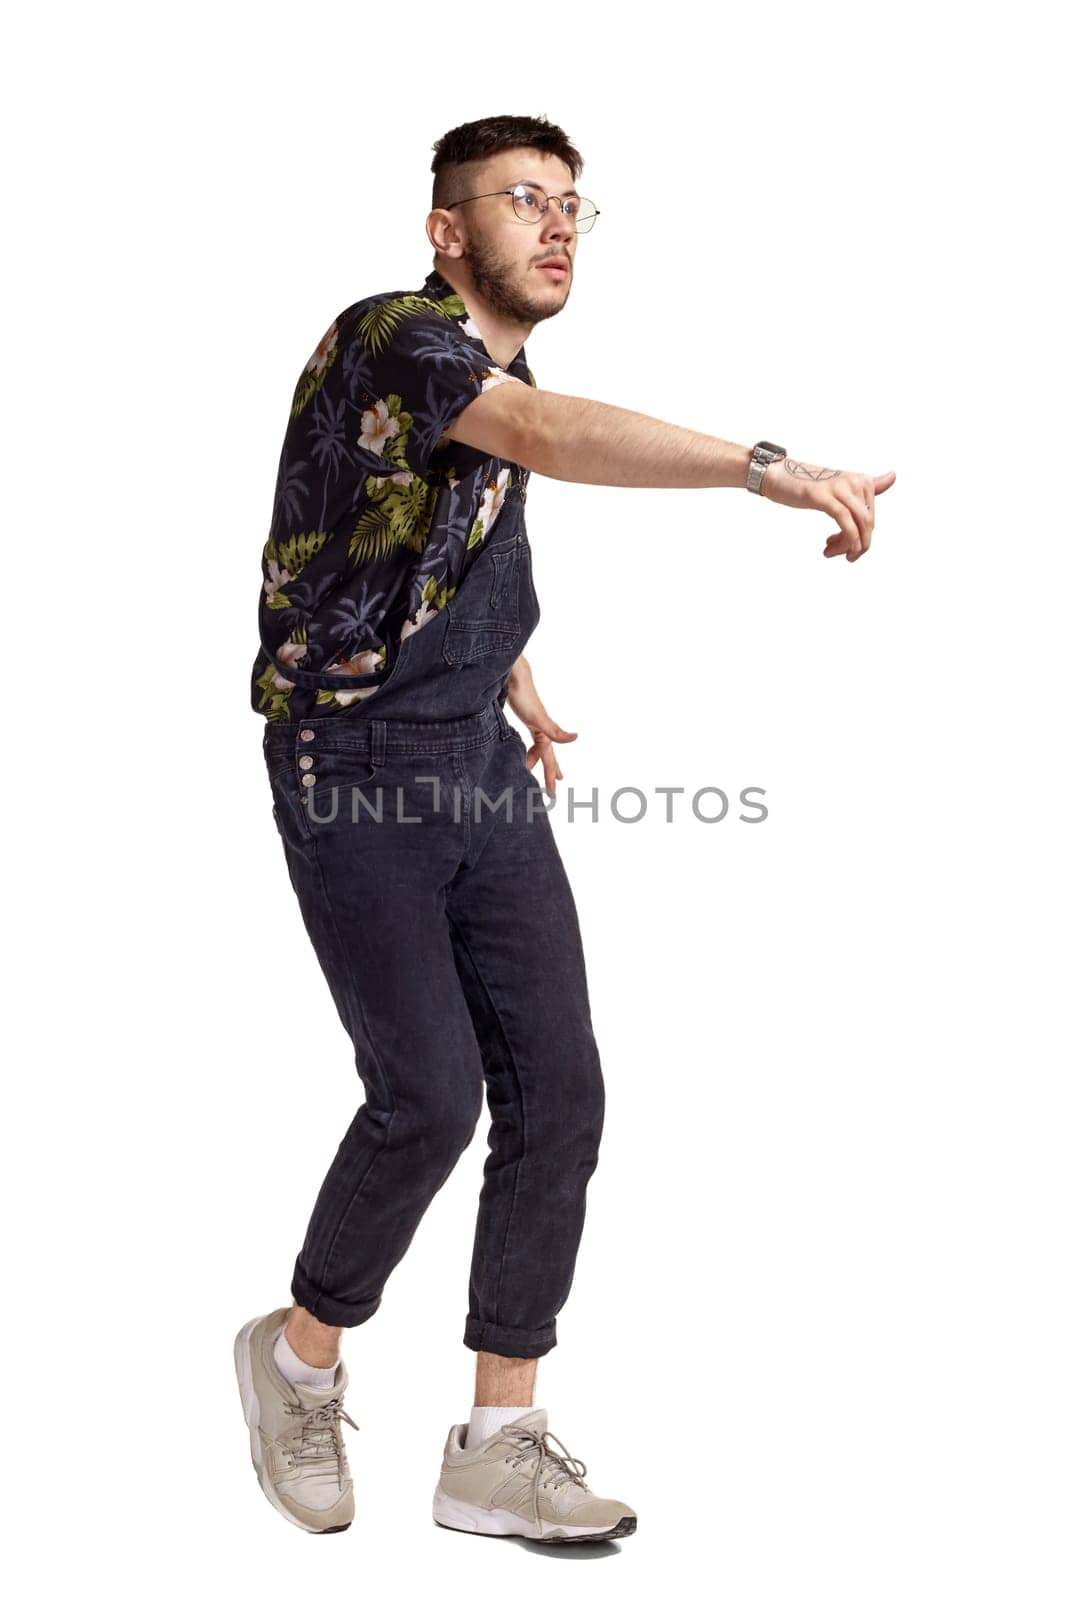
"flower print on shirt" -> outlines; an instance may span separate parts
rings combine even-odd
[[[471,529],[468,544],[468,550],[485,540],[503,505],[507,490],[509,470],[505,468],[498,479],[490,479],[486,482],[479,507],[478,515]]]
[[[520,381],[512,375],[495,366],[491,366],[482,377],[481,392],[483,393],[503,382],[515,382]]]
[[[387,678],[409,634],[433,621],[452,599],[470,562],[478,556],[519,469],[443,436],[471,399],[502,382],[534,382],[521,349],[507,370],[491,359],[462,297],[434,270],[419,291],[370,296],[338,314],[308,359],[296,387],[279,468],[270,536],[263,550],[259,650],[252,673],[252,705],[272,721],[342,710],[376,689],[379,683],[337,688],[313,683],[318,675]],[[286,664],[308,675],[299,685],[285,675]]]
[[[362,429],[359,439],[359,446],[373,450],[376,454],[381,455],[387,440],[396,436],[399,431],[399,422],[397,417],[389,414],[386,400],[378,400],[372,407],[364,412],[362,418]]]

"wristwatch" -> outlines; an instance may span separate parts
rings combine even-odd
[[[763,439],[754,445],[748,471],[746,486],[747,489],[758,494],[762,492],[762,482],[767,466],[773,462],[784,459],[787,454],[786,449]]]

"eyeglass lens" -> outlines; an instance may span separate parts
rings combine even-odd
[[[520,220],[533,223],[540,220],[549,202],[545,191],[536,185],[522,184],[515,187],[512,194],[513,207]],[[597,213],[596,208],[590,199],[570,196],[563,199],[561,203],[565,215],[574,220],[578,231],[587,231],[593,226]]]

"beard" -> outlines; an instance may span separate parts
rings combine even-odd
[[[468,267],[475,290],[497,315],[515,322],[533,324],[557,314],[563,307],[569,294],[571,278],[567,282],[567,293],[558,302],[542,299],[527,292],[520,279],[525,269],[508,262],[481,239],[468,237],[464,250],[464,259]]]

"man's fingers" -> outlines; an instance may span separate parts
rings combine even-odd
[[[552,742],[547,732],[539,729],[534,735],[534,742],[532,747],[526,751],[526,765],[531,772],[540,760],[543,767],[543,787],[554,797],[556,781],[564,775],[558,764]]]
[[[838,497],[846,503],[852,513],[859,538],[859,547],[854,553],[861,554],[869,547],[873,528],[873,514],[861,490],[843,485],[837,489]]]
[[[859,558],[870,547],[875,521],[874,497],[889,487],[895,480],[895,472],[891,471],[874,477],[861,474],[842,475],[830,486],[827,502],[819,507],[838,523],[839,531],[827,538],[823,553],[828,559],[844,553],[850,562]]]
[[[844,499],[840,491],[835,491],[828,512],[838,524],[842,534],[849,547],[856,549],[861,548],[860,533],[847,500]]]
[[[555,796],[555,787],[557,779],[562,777],[562,773],[555,759],[554,754],[550,746],[544,757],[543,764],[545,776],[545,785],[550,795]]]

